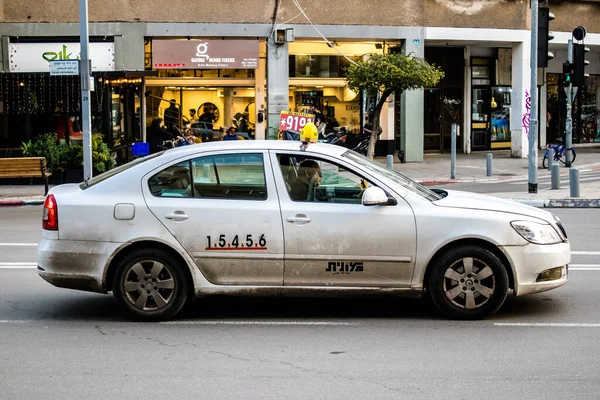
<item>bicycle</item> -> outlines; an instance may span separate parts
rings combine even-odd
[[[554,151],[554,156],[553,161],[559,161],[564,164],[565,164],[566,153],[566,149],[564,145],[560,139],[558,144],[552,145],[548,144],[546,151],[544,155],[542,164],[543,168],[547,168],[547,163],[549,156],[550,151],[553,149]],[[571,149],[572,153],[572,157],[571,162],[574,162],[576,158],[576,152],[574,147],[572,145]],[[563,157],[564,154],[564,159]]]

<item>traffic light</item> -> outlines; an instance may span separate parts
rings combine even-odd
[[[538,49],[537,67],[547,67],[549,60],[554,58],[553,53],[549,51],[548,42],[554,38],[554,34],[549,31],[549,22],[555,18],[548,8],[541,8],[540,6],[538,14],[538,36],[537,51]]]
[[[573,79],[573,64],[571,63],[567,62],[563,63],[563,85],[564,87],[568,87],[568,85],[572,83]]]
[[[573,61],[574,59],[573,68],[573,85],[580,87],[585,85],[585,78],[590,76],[585,73],[585,67],[589,65],[589,61],[585,59],[585,54],[591,50],[583,44],[575,43],[573,46]]]

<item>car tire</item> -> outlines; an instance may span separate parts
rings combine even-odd
[[[138,320],[153,321],[160,321],[170,319],[180,312],[188,300],[188,283],[179,261],[163,251],[152,249],[142,249],[134,252],[125,257],[119,264],[113,280],[113,294],[120,309],[128,316]]]
[[[482,319],[495,313],[502,305],[507,297],[508,289],[508,276],[506,268],[500,259],[493,253],[487,249],[477,246],[460,246],[450,250],[436,259],[432,264],[427,283],[431,299],[438,309],[450,318],[468,320]]]

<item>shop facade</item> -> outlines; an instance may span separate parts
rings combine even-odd
[[[5,62],[4,72],[0,73],[0,148],[4,149],[5,156],[20,155],[21,145],[41,134],[55,134],[59,140],[63,140],[70,144],[81,144],[81,84],[79,75],[54,76],[50,75],[50,62],[57,60],[79,59],[80,47],[77,37],[9,37],[4,43],[9,58]],[[143,139],[140,117],[143,77],[116,70],[114,38],[105,37],[99,38],[92,37],[88,51],[92,60],[91,93],[91,117],[92,133],[101,135],[112,151],[117,163],[130,161],[129,150],[132,143]]]
[[[145,38],[145,70],[154,72],[156,76],[146,79],[146,125],[150,125],[152,120],[159,118],[166,122],[169,129],[174,123],[180,131],[191,125],[194,133],[202,135],[204,140],[217,139],[229,128],[233,127],[246,139],[264,138],[264,129],[257,121],[264,112],[265,97],[264,84],[264,51],[265,43],[255,39],[177,38]],[[215,133],[209,136],[205,133],[212,129]]]

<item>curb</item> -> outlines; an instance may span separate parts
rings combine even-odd
[[[568,199],[510,199],[517,202],[535,207],[542,208],[600,208],[600,199],[577,199],[572,198]]]
[[[43,205],[45,201],[44,199],[34,199],[30,200],[16,199],[0,199],[0,207],[17,206],[30,206]]]

